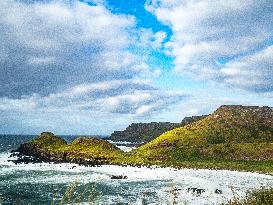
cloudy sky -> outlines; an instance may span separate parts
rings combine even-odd
[[[0,133],[19,134],[37,134],[43,131],[50,131],[60,134],[109,134],[113,131],[123,129],[133,122],[167,121],[178,122],[184,118],[182,117],[209,113],[222,104],[264,105],[273,107],[273,0],[117,0],[0,0]]]

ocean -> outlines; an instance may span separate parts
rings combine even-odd
[[[201,205],[219,204],[232,198],[235,194],[240,197],[243,197],[247,190],[263,187],[273,186],[273,176],[247,172],[205,170],[183,169],[179,170],[168,168],[147,168],[112,166],[88,167],[71,164],[38,163],[34,164],[15,164],[9,161],[10,151],[17,148],[21,143],[26,142],[35,136],[0,135],[0,205],[9,205],[13,204],[24,205],[30,204],[35,205],[65,204],[64,198],[71,197],[68,201],[83,205],[90,201],[99,205],[127,205],[131,204],[136,205],[146,204],[153,205],[160,204],[164,205],[171,204],[175,199],[178,204]],[[187,191],[191,187],[195,187],[206,190],[200,195]],[[111,179],[111,175],[121,175],[128,177],[125,179]],[[69,142],[74,138],[70,136],[63,136]],[[125,143],[122,146],[123,149],[131,150]],[[214,193],[216,189],[221,190],[221,194]]]

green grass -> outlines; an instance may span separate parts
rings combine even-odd
[[[228,106],[222,106],[211,115],[201,120],[183,127],[174,129],[163,134],[157,138],[133,151],[130,156],[137,161],[142,161],[147,164],[155,164],[163,166],[171,166],[197,168],[222,169],[253,171],[273,174],[273,124],[272,126],[273,113],[271,109],[267,108],[259,108]]]
[[[123,153],[120,149],[104,140],[93,138],[85,138],[83,137],[75,139],[71,144],[67,144],[62,138],[56,136],[52,133],[45,132],[27,144],[34,148],[40,153],[48,158],[53,161],[61,161],[78,162],[82,160],[96,160],[96,163],[103,164],[108,164],[113,162],[117,158],[122,158]]]
[[[225,205],[272,205],[273,203],[273,188],[262,188],[264,189],[260,189],[247,192],[247,194],[245,198],[243,199],[237,199],[236,197]]]

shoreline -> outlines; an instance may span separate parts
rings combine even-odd
[[[92,167],[88,167],[70,163],[42,163],[20,164],[16,165],[8,161],[3,170],[3,175],[13,174],[22,175],[19,173],[36,173],[34,178],[30,175],[30,182],[28,178],[19,178],[12,183],[19,184],[30,183],[30,184],[42,186],[50,184],[60,184],[57,186],[66,186],[77,181],[81,187],[90,183],[101,184],[101,186],[108,186],[118,188],[119,192],[125,187],[130,187],[136,195],[149,191],[157,193],[160,200],[164,196],[168,196],[173,189],[178,193],[179,200],[188,200],[189,204],[207,204],[207,201],[221,204],[221,202],[226,202],[233,197],[229,186],[236,187],[236,193],[244,198],[246,191],[266,186],[273,187],[273,177],[269,175],[257,173],[225,170],[197,169],[186,168],[178,169],[170,167],[144,167],[109,165],[103,165]],[[199,195],[193,194],[191,190],[187,190],[195,187],[206,192]],[[125,178],[113,179],[112,176],[126,176]],[[10,153],[1,155],[2,159],[8,157]],[[216,189],[221,190],[223,194],[215,193]],[[102,195],[107,198],[107,193],[106,193]],[[56,182],[56,176],[58,179]],[[125,197],[123,200],[127,200]]]
[[[169,169],[178,170],[188,169],[195,170],[202,170],[223,171],[230,171],[234,172],[253,173],[262,174],[264,175],[273,176],[273,170],[269,172],[253,170],[240,168],[236,169],[237,168],[232,168],[228,165],[224,166],[220,168],[211,166],[212,167],[207,167],[206,164],[197,166],[192,165],[189,161],[188,164],[186,161],[182,162],[180,166],[178,164],[174,166],[170,165],[162,164],[148,164],[142,163],[136,164],[130,163],[120,163],[116,162],[106,163],[94,163],[94,161],[90,161],[88,160],[79,162],[65,161],[43,160],[38,160],[34,158],[36,157],[33,158],[34,162],[28,159],[32,157],[31,156],[23,155],[19,155],[19,156],[14,152],[9,152],[10,157],[17,157],[17,159],[9,160],[7,160],[15,164],[34,164],[39,163],[60,164],[69,164],[82,166],[87,167],[94,167],[109,166],[130,167],[139,168],[160,169],[165,168]],[[224,162],[235,164],[237,164],[238,167],[243,164],[248,163],[259,163],[255,161],[226,161]],[[20,157],[26,157],[27,160],[21,160]],[[215,160],[210,160],[212,161],[208,161],[211,163],[215,162]],[[223,161],[218,161],[219,163],[223,163]],[[201,162],[206,163],[206,160]]]

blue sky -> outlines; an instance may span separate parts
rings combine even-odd
[[[216,1],[202,0],[118,0],[1,0],[0,5],[0,79],[0,133],[21,134],[38,134],[43,131],[51,131],[57,134],[109,134],[115,130],[123,129],[133,122],[167,121],[178,122],[186,116],[208,114],[223,104],[233,104],[273,106],[273,33],[273,6],[271,1],[252,1],[220,0]]]

